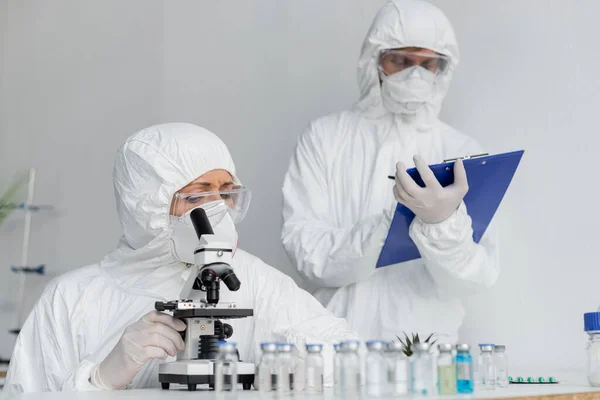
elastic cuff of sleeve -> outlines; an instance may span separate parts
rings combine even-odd
[[[91,384],[95,387],[100,390],[112,390],[112,388],[106,385],[102,380],[99,373],[99,365],[96,365],[91,372],[90,381]]]
[[[84,360],[78,368],[73,378],[73,386],[69,385],[61,390],[70,391],[72,390],[77,391],[97,391],[102,389],[94,385],[92,378],[94,369],[98,367],[96,364],[88,360]]]
[[[435,241],[439,243],[450,242],[459,242],[468,237],[472,237],[472,230],[471,219],[467,212],[467,211],[464,201],[453,214],[447,220],[434,224],[428,224],[416,216],[414,222],[414,229],[430,241]]]

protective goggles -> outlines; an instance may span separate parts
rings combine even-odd
[[[438,76],[444,74],[448,69],[450,65],[450,58],[444,55],[427,53],[420,51],[410,51],[399,49],[389,49],[381,51],[379,59],[379,70],[385,75],[392,75],[410,67],[419,66],[430,71]]]
[[[227,210],[235,223],[240,222],[245,216],[250,204],[251,196],[250,190],[242,186],[237,186],[232,189],[220,191],[189,193],[175,193],[171,209],[171,215],[178,216],[182,216],[187,212],[195,208],[202,206],[208,206],[202,208],[212,208],[213,204],[223,203],[227,206]]]

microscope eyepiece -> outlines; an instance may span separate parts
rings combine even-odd
[[[190,214],[190,218],[196,232],[198,239],[200,239],[202,235],[209,234],[215,234],[204,209],[200,207],[193,210]]]
[[[222,275],[221,279],[225,284],[230,291],[236,291],[240,289],[241,283],[239,279],[237,277],[233,270],[231,270],[223,276]]]

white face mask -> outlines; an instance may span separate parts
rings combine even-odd
[[[185,213],[182,217],[170,216],[170,223],[172,228],[171,243],[171,250],[174,257],[182,262],[192,264],[194,263],[194,251],[199,243],[198,238],[193,226],[190,215],[194,208]],[[220,238],[229,238],[234,253],[237,248],[238,236],[235,226],[228,209],[229,207],[221,200],[217,200],[195,208],[203,208],[206,213],[215,235],[219,235]]]
[[[436,74],[420,66],[407,68],[390,76],[381,75],[382,82],[381,89],[383,104],[387,110],[395,114],[413,114],[426,104],[433,97],[435,86]]]

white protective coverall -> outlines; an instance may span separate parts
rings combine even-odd
[[[394,339],[403,332],[424,334],[437,333],[441,341],[455,341],[464,315],[460,297],[494,285],[499,274],[493,229],[488,230],[479,244],[473,242],[471,220],[463,203],[449,219],[437,224],[427,224],[416,217],[410,228],[410,234],[423,258],[376,270],[376,263],[386,237],[397,202],[393,194],[394,181],[386,177],[395,174],[397,161],[403,161],[407,168],[414,166],[413,156],[419,154],[430,163],[441,162],[445,159],[481,153],[479,145],[472,139],[440,121],[438,115],[459,58],[457,43],[451,25],[440,9],[424,1],[390,1],[378,13],[365,39],[358,65],[358,81],[362,97],[351,109],[314,120],[299,139],[284,182],[283,193],[284,199],[282,241],[297,268],[316,288],[315,295],[334,314],[347,319],[353,331],[358,332],[362,339]],[[378,66],[380,50],[421,46],[451,58],[450,70],[437,80],[433,97],[414,115],[391,114],[382,104]]]
[[[91,369],[109,354],[127,327],[153,309],[155,301],[177,300],[190,270],[187,265],[176,260],[172,254],[170,245],[169,208],[174,193],[208,171],[222,169],[229,171],[236,181],[234,163],[225,144],[211,132],[191,124],[164,124],[145,129],[132,136],[117,153],[114,172],[114,184],[118,212],[124,233],[117,249],[105,257],[100,263],[75,270],[55,279],[48,285],[26,321],[16,343],[5,385],[20,384],[25,391],[93,390],[89,381]],[[239,248],[233,259],[233,267],[242,284],[238,292],[229,292],[225,285],[221,285],[221,302],[235,301],[239,308],[254,309],[254,317],[229,320],[235,332],[229,341],[237,342],[242,361],[258,363],[259,343],[263,341],[285,341],[298,345],[302,356],[305,342],[333,343],[345,339],[356,339],[343,319],[336,318],[308,293],[298,288],[292,279]],[[147,363],[132,382],[132,388],[159,387],[157,367],[161,361],[154,359]],[[331,365],[327,365],[327,380],[331,382]]]

